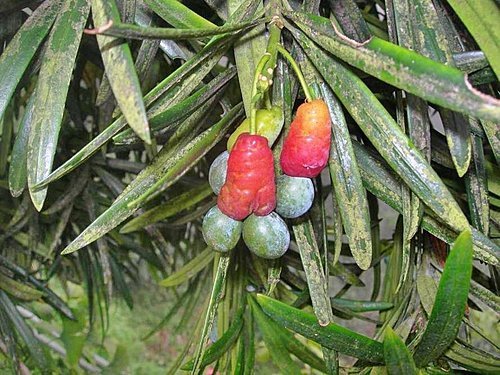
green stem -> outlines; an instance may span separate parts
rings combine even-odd
[[[271,57],[269,53],[265,53],[260,60],[256,68],[254,78],[252,89],[252,96],[250,120],[250,134],[256,134],[256,112],[257,110],[256,105],[262,94],[257,92],[259,80],[262,79],[262,72],[265,66]]]
[[[277,49],[290,64],[295,72],[300,83],[302,87],[306,97],[306,100],[309,102],[313,100],[310,89],[306,82],[304,77],[298,65],[292,56],[291,56],[289,52],[280,45],[279,46],[278,44]]]

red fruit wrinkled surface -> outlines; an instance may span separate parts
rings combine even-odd
[[[328,108],[323,100],[317,99],[310,102],[304,103],[298,108],[296,117],[291,124],[289,132],[284,142],[280,159],[280,164],[284,173],[290,176],[297,177],[306,177],[310,178],[318,176],[328,162],[331,139],[331,122]]]
[[[243,133],[238,138],[229,156],[226,179],[218,197],[217,205],[224,214],[236,220],[242,220],[252,213],[258,216],[264,216],[273,211],[276,205],[276,190],[273,157],[266,138],[262,136]]]

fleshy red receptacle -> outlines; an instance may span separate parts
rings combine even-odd
[[[237,140],[229,155],[226,181],[222,188],[218,197],[217,204],[220,210],[226,215],[236,220],[242,220],[253,213],[258,216],[265,216],[272,212],[276,206],[276,192],[275,177],[272,152],[265,137],[258,135],[251,135],[247,133],[242,133]]]
[[[331,139],[331,121],[327,105],[322,99],[317,99],[301,104],[298,109],[296,117],[291,124],[289,132],[284,142],[280,158],[280,164],[284,173],[293,177],[306,177],[310,178],[318,176],[324,168],[328,162]]]

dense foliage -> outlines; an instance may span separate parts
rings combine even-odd
[[[225,374],[280,372],[286,374],[355,372],[400,374],[449,372],[456,369],[478,373],[500,373],[499,330],[484,322],[499,319],[500,152],[500,49],[499,6],[497,1],[423,0],[203,0],[9,0],[0,2],[0,354],[0,370],[24,373],[120,372],[127,341],[111,352],[101,345],[113,323],[108,310],[122,299],[134,311],[135,293],[153,282],[171,290],[169,310],[152,307],[157,323],[144,340],[162,330],[188,333],[188,339],[175,358],[165,353],[165,371],[201,373],[208,367]],[[223,187],[224,212],[265,215],[275,206],[279,215],[252,216],[242,225],[235,221],[219,221],[222,214],[215,206],[225,172],[209,173],[211,163],[228,148],[240,149],[234,130],[239,126],[238,134],[247,130],[264,134],[266,179],[231,177],[232,191]],[[295,174],[299,156],[285,153],[304,144],[303,125],[314,98],[322,98],[326,129],[310,128],[314,153],[305,148],[301,157],[321,163],[296,186],[281,172],[281,166]],[[242,207],[238,184],[269,187],[266,209],[255,208],[254,196]],[[263,168],[261,154],[243,154],[248,169]],[[259,234],[261,220],[274,220],[274,233]],[[226,244],[222,234],[230,227],[238,232]],[[276,204],[272,168],[273,159],[278,189]],[[203,226],[218,230],[202,236]],[[398,215],[392,224],[387,215]],[[299,106],[305,111],[295,119]]]

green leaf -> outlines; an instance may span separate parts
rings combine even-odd
[[[498,123],[490,121],[483,120],[481,122],[482,126],[490,144],[495,158],[498,164],[500,164],[500,132],[498,132]]]
[[[5,113],[3,118],[0,117],[1,140],[0,143],[0,176],[6,175],[5,174],[8,162],[9,155],[11,154],[11,144],[13,133],[14,124],[15,120],[11,109],[12,105]]]
[[[177,196],[172,198],[167,202],[143,213],[130,221],[126,225],[121,228],[120,233],[129,233],[173,216],[187,209],[196,205],[206,198],[212,195],[213,193],[209,184],[205,182],[205,184],[195,187]]]
[[[223,91],[221,89],[228,84],[236,74],[236,68],[229,68],[219,74],[207,84],[188,97],[174,104],[171,100],[164,103],[157,103],[154,108],[148,112],[151,130],[155,136],[160,134],[164,134],[199,108],[205,105],[210,98],[216,95],[221,95]],[[113,139],[116,144],[132,144],[141,141],[131,130],[127,129],[116,135]]]
[[[19,30],[0,56],[0,95],[0,118],[2,118],[8,104],[17,86],[34,55],[50,29],[60,9],[60,1],[51,0],[45,2],[37,8]]]
[[[152,89],[144,98],[145,104],[149,105],[158,100],[151,110],[150,116],[159,114],[173,104],[178,103],[190,93],[203,79],[219,61],[228,47],[228,42],[234,37],[222,36],[213,38],[202,50],[187,61]],[[123,128],[127,123],[122,115],[101,133],[45,179],[38,184],[35,188],[41,188],[69,173],[89,158]],[[240,22],[254,12],[260,0],[246,0],[233,14],[228,22]]]
[[[448,225],[458,231],[466,230],[469,226],[467,219],[440,178],[395,122],[392,117],[368,88],[355,74],[333,59],[329,57],[300,32],[294,29],[293,34],[302,44],[308,56],[363,131],[384,158],[413,191]]]
[[[254,301],[253,297],[249,297],[249,302],[252,308],[252,313],[258,326],[264,340],[264,342],[271,356],[273,362],[280,370],[284,374],[301,374],[300,369],[296,363],[292,359],[288,350],[287,349],[282,336],[281,336],[276,328],[276,324],[265,315],[259,305]]]
[[[80,358],[87,338],[87,333],[85,332],[86,324],[86,306],[80,305],[77,310],[73,309],[73,313],[77,320],[72,320],[65,318],[62,319],[63,330],[60,337],[66,350],[66,360],[72,368],[77,367]]]
[[[0,310],[4,310],[3,311],[10,321],[12,328],[13,326],[25,344],[31,356],[37,365],[44,371],[48,371],[49,367],[49,363],[41,345],[34,335],[31,329],[20,315],[11,299],[0,289]]]
[[[500,358],[484,351],[457,340],[451,344],[445,355],[454,362],[465,368],[477,373],[486,374],[498,374],[500,371]]]
[[[344,228],[349,240],[349,246],[357,265],[364,270],[369,269],[372,258],[372,247],[370,218],[365,188],[364,189],[344,115],[340,104],[331,91],[326,85],[322,84],[320,88],[324,99],[328,106],[332,123],[332,143],[330,149],[329,168],[336,199],[338,203]]]
[[[255,70],[259,61],[266,50],[265,46],[264,25],[255,28],[241,37],[234,47],[234,53],[240,87],[241,92],[245,109],[246,117],[250,117],[252,84],[254,79]],[[230,0],[227,2],[228,12],[231,15],[236,12],[238,8],[246,2],[245,0]],[[259,8],[262,8],[262,1],[258,0]]]
[[[220,121],[198,136],[186,145],[180,143],[175,147],[164,146],[152,163],[142,170],[136,178],[101,216],[100,216],[63,250],[63,254],[67,254],[77,250],[96,240],[120,224],[135,212],[141,205],[173,184],[197,163],[223,136],[233,121],[241,115],[241,103],[231,109]]]
[[[106,74],[120,109],[128,123],[141,139],[147,143],[151,143],[150,132],[144,103],[142,97],[141,87],[137,75],[129,46],[119,39],[113,37],[98,35],[97,39],[101,53],[105,68]],[[115,23],[120,21],[118,9],[114,0],[92,0],[92,10],[94,25],[104,25],[110,20]]]
[[[364,185],[369,191],[398,212],[401,213],[403,209],[401,190],[401,182],[394,174],[384,162],[370,152],[363,146],[357,142],[353,142],[354,148]],[[472,228],[472,232],[475,257],[493,265],[500,265],[500,248],[482,233]],[[451,230],[438,220],[429,212],[423,215],[422,226],[425,230],[449,244],[452,244],[458,233]]]
[[[410,352],[399,336],[394,332],[390,326],[385,329],[384,344],[384,356],[388,375],[416,375],[418,372]]]
[[[414,359],[418,367],[423,367],[443,354],[456,337],[465,309],[467,301],[472,270],[472,237],[470,231],[465,231],[458,236],[448,257],[441,277],[436,297],[428,323],[421,340],[415,350]]]
[[[150,27],[143,27],[132,24],[120,23],[114,23],[108,28],[104,27],[102,30],[96,29],[97,35],[105,35],[130,39],[137,39],[141,40],[148,39],[162,39],[175,40],[196,39],[205,37],[225,34],[249,29],[266,21],[266,19],[259,19],[252,21],[233,24],[229,24],[219,27],[214,27],[207,29],[182,29],[172,28]]]
[[[207,28],[207,29],[216,27],[216,25],[194,12],[187,6],[176,0],[145,0],[145,3],[156,13],[171,25],[177,28],[193,28],[200,29]]]
[[[292,307],[263,295],[257,295],[257,300],[265,313],[282,326],[295,332],[326,347],[336,350],[341,353],[374,363],[383,363],[383,344],[334,323],[330,323],[326,326],[319,325],[315,316]]]
[[[219,45],[204,49],[195,55],[156,86],[144,97],[145,103],[149,105],[159,98],[158,102],[154,106],[150,111],[150,116],[158,115],[165,111],[168,111],[169,107],[180,102],[184,98],[198,85],[220,59],[225,49],[225,44],[223,39]],[[128,122],[121,116],[107,127],[95,138],[80,150],[67,161],[53,172],[44,180],[39,183],[35,188],[41,188],[58,179],[75,169],[89,158],[121,130],[122,130]]]
[[[500,109],[499,100],[481,93],[472,87],[462,72],[455,68],[436,62],[417,53],[385,41],[377,37],[373,37],[366,43],[358,44],[336,33],[330,21],[322,17],[296,12],[286,14],[311,38],[322,47],[337,57],[357,68],[383,81],[441,106],[476,117],[494,121],[500,121]],[[306,53],[311,49],[299,37]]]
[[[212,289],[205,317],[201,335],[193,361],[193,366],[191,374],[198,374],[203,368],[202,363],[206,350],[206,344],[216,316],[217,308],[225,288],[226,276],[230,261],[230,254],[224,254],[219,256],[218,263],[215,273]]]
[[[241,310],[237,313],[227,331],[205,351],[205,353],[201,361],[201,366],[202,368],[216,361],[230,349],[236,341],[240,335],[241,330],[243,326],[243,315],[244,309],[239,309]],[[183,370],[193,370],[194,360],[192,359],[180,368]]]
[[[212,248],[208,247],[203,251],[174,273],[167,278],[161,281],[160,284],[161,286],[170,287],[177,286],[195,276],[207,266],[212,262],[216,253]]]
[[[324,326],[333,321],[333,316],[327,288],[327,283],[317,242],[315,236],[313,227],[310,218],[292,226],[304,270],[314,311],[320,325]]]
[[[393,304],[389,302],[375,301],[366,301],[352,300],[341,298],[332,298],[332,303],[333,307],[338,307],[350,310],[354,312],[358,312],[379,311],[391,309],[393,306]]]
[[[17,197],[21,195],[27,183],[27,163],[28,143],[34,108],[35,98],[36,96],[34,92],[30,97],[25,108],[25,112],[19,125],[19,129],[17,133],[11,155],[9,170],[9,188],[13,197]]]
[[[47,188],[36,190],[33,187],[49,175],[51,170],[55,154],[68,91],[73,69],[83,30],[90,10],[86,0],[65,1],[55,22],[48,41],[35,92],[34,107],[31,122],[28,145],[27,174],[28,185],[33,203],[37,210],[41,211],[47,192]]]
[[[485,54],[498,79],[500,79],[500,31],[498,27],[498,21],[500,18],[500,10],[497,3],[492,0],[483,0],[479,1],[469,0],[448,0],[448,2],[469,31],[478,44],[481,49]]]
[[[0,288],[14,297],[21,300],[26,301],[32,301],[40,299],[44,293],[29,286],[25,284],[19,282],[7,276],[0,272]]]
[[[43,283],[30,274],[28,271],[4,257],[0,255],[0,264],[7,269],[20,277],[24,279],[38,290],[43,293],[42,299],[64,316],[70,319],[75,319],[70,309],[63,300],[59,297],[50,289]]]

